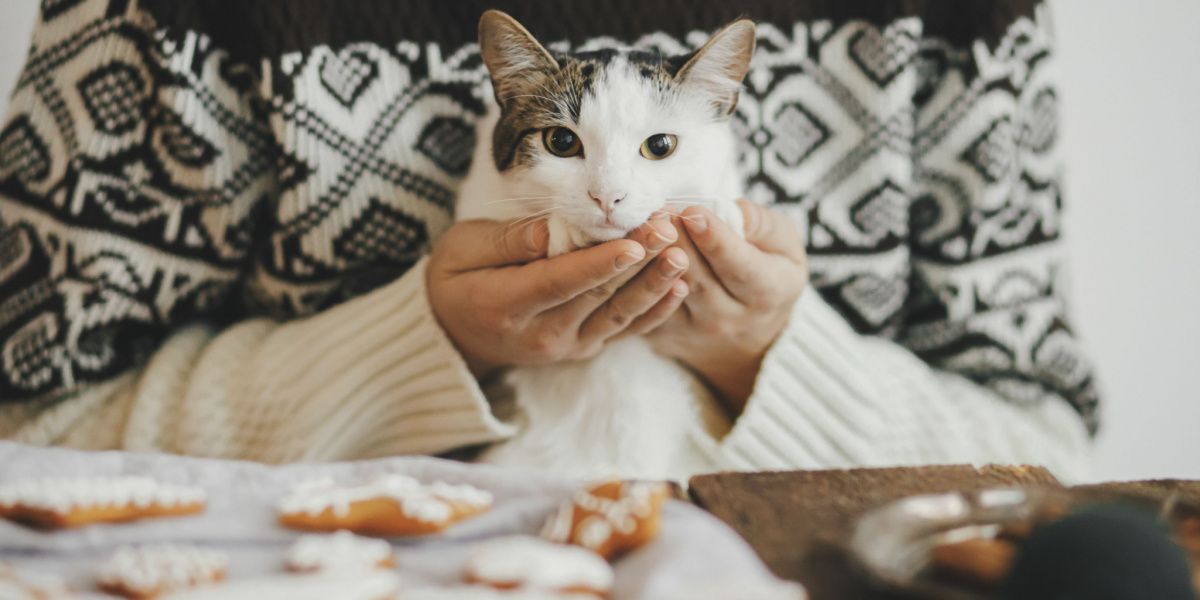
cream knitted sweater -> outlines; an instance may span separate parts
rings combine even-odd
[[[55,444],[96,449],[122,448],[275,462],[375,457],[398,454],[435,453],[506,437],[513,430],[493,416],[480,388],[434,320],[425,296],[423,262],[398,281],[315,316],[283,324],[264,319],[246,321],[219,333],[198,325],[173,334],[147,366],[34,415],[18,405],[0,412],[0,435],[35,444]],[[1077,414],[1063,402],[1047,402],[1022,408],[957,375],[937,371],[889,341],[857,334],[811,290],[797,301],[789,326],[767,355],[746,410],[722,439],[712,439],[704,454],[691,461],[718,470],[815,468],[955,462],[1044,464],[1069,481],[1085,474],[1090,439]]]
[[[510,435],[432,316],[424,286],[424,253],[450,221],[454,194],[469,163],[485,75],[471,37],[483,2],[292,0],[288,3],[178,0],[84,0],[45,4],[0,137],[0,435],[30,443],[162,451],[278,462],[444,452]],[[808,241],[813,283],[796,304],[788,327],[768,353],[744,413],[697,451],[697,463],[719,470],[954,462],[1046,463],[1066,479],[1083,474],[1096,406],[1093,378],[1066,321],[1060,286],[1058,161],[1050,31],[1038,2],[1015,0],[985,14],[920,15],[920,2],[897,12],[851,1],[829,15],[824,3],[691,1],[580,3],[568,17],[529,0],[502,0],[498,3],[558,50],[623,42],[666,53],[686,53],[723,22],[746,11],[758,20],[759,48],[736,111],[749,195],[795,221]]]

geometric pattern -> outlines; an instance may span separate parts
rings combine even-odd
[[[212,40],[193,31],[155,30],[132,3],[98,0],[45,0],[33,50],[12,98],[12,113],[0,129],[0,399],[53,398],[78,386],[112,377],[142,362],[175,326],[196,319],[237,319],[261,313],[283,318],[308,315],[395,278],[413,265],[451,221],[455,193],[469,166],[487,76],[474,43],[453,47],[405,40],[317,45],[248,64],[235,61]],[[1094,381],[1065,317],[1059,217],[1062,205],[1051,33],[1042,13],[1019,18],[998,39],[965,43],[927,35],[920,17],[902,17],[880,24],[863,21],[761,22],[757,50],[733,117],[748,197],[774,206],[797,224],[807,240],[812,285],[861,333],[894,339],[934,366],[966,376],[1019,404],[1065,398],[1094,430],[1097,404]],[[698,30],[680,38],[660,32],[622,41],[608,37],[574,41],[576,50],[593,50],[619,43],[675,55],[695,50],[708,36]]]

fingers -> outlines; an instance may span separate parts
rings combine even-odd
[[[659,328],[682,312],[681,307],[689,292],[689,288],[686,282],[680,280],[675,282],[671,287],[669,292],[656,304],[632,322],[629,326],[619,333],[609,338],[608,342],[626,337],[647,335]]]
[[[709,315],[729,314],[729,311],[737,308],[737,301],[725,288],[722,282],[715,272],[707,257],[698,247],[691,230],[696,224],[692,217],[695,213],[690,209],[679,218],[682,228],[687,228],[689,235],[681,235],[677,245],[689,256],[690,266],[684,277],[689,286],[690,290],[686,303],[693,313]],[[709,222],[719,222],[709,211],[706,216]],[[712,226],[705,224],[706,230]]]
[[[642,262],[646,256],[646,251],[641,244],[626,238],[575,251],[552,258],[533,262],[513,269],[508,290],[516,314],[531,315],[543,312],[567,303],[588,291],[606,284]]]
[[[669,219],[654,219],[646,223],[630,234],[630,240],[640,243],[646,251],[644,258],[641,263],[604,283],[588,290],[586,294],[580,294],[568,304],[556,310],[560,317],[577,327],[599,307],[609,300],[620,289],[645,269],[646,265],[678,239],[677,231]]]
[[[745,199],[739,199],[738,203],[745,220],[745,239],[765,252],[785,256],[798,263],[805,263],[806,254],[803,240],[794,223],[782,214]]]
[[[610,299],[590,314],[579,329],[579,339],[585,346],[599,343],[620,333],[635,324],[640,328],[653,327],[669,316],[686,295],[687,284],[678,280],[688,267],[687,255],[679,248],[670,248],[628,284],[619,289]]]
[[[506,223],[482,220],[464,221],[456,224],[446,231],[436,248],[444,254],[443,258],[446,270],[459,272],[527,263],[546,256],[549,235],[545,219],[530,222],[512,222]]]
[[[688,237],[702,255],[720,284],[734,299],[743,304],[761,304],[783,294],[789,278],[796,279],[787,266],[781,259],[741,238],[731,227],[706,208],[692,207],[683,213],[683,221],[688,231]],[[777,227],[761,225],[763,215],[757,215],[756,232],[762,233],[764,227]],[[771,242],[790,243],[774,239],[778,234],[770,233]],[[787,231],[782,226],[778,230]]]

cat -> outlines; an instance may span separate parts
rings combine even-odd
[[[495,101],[479,124],[473,161],[457,197],[456,219],[508,220],[546,216],[549,230],[549,256],[622,237],[657,214],[701,202],[741,232],[743,216],[734,200],[742,195],[742,180],[736,168],[736,142],[729,121],[754,50],[755,30],[751,20],[737,20],[714,34],[697,52],[674,58],[630,49],[552,54],[512,17],[499,11],[488,11],[480,18],[479,41]],[[656,354],[642,337],[614,341],[592,359],[542,366],[513,368],[506,378],[520,413],[518,435],[487,450],[482,462],[538,467],[579,477],[681,478],[697,469],[695,435],[721,414],[715,399],[684,366]]]

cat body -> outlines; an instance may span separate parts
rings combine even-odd
[[[457,198],[456,219],[510,220],[546,216],[549,229],[549,254],[553,256],[599,242],[621,238],[659,212],[677,212],[690,203],[704,204],[740,231],[743,217],[735,202],[743,190],[736,166],[736,141],[727,120],[753,50],[753,24],[740,20],[724,29],[692,56],[673,59],[636,51],[609,51],[553,56],[509,16],[490,10],[480,21],[480,47],[489,69],[496,101],[479,125],[474,160]],[[629,338],[610,343],[593,359],[511,369],[506,378],[519,409],[519,434],[484,453],[484,462],[541,467],[580,477],[682,477],[698,468],[695,436],[723,418],[713,397],[684,366],[655,353],[645,339]]]

